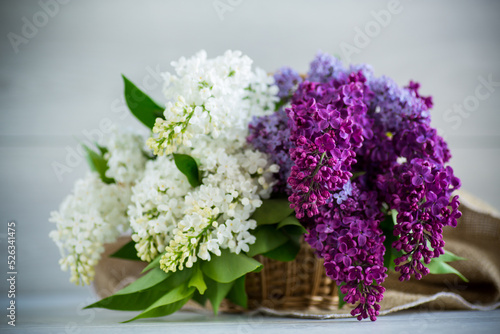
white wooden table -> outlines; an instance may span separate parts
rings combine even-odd
[[[316,320],[289,318],[271,317],[253,314],[247,315],[220,314],[216,317],[209,313],[179,312],[167,317],[141,320],[121,325],[120,322],[133,317],[137,312],[123,312],[98,309],[85,311],[81,309],[90,299],[83,294],[28,297],[19,299],[20,307],[15,329],[6,325],[4,319],[0,325],[0,333],[90,333],[97,334],[124,333],[173,333],[177,334],[190,333],[241,333],[245,334],[260,333],[358,333],[410,334],[429,333],[473,334],[488,333],[498,333],[500,329],[500,310],[483,312],[479,311],[454,311],[432,312],[417,310],[407,311],[381,317],[375,322],[365,321],[359,322],[355,319]]]

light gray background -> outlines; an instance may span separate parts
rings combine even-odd
[[[355,27],[363,29],[374,20],[371,11],[387,10],[387,1],[233,1],[236,5],[219,17],[212,1],[116,1],[72,1],[59,7],[59,11],[15,52],[7,37],[9,32],[21,35],[25,17],[30,23],[43,9],[38,1],[2,1],[0,19],[0,196],[1,269],[5,272],[7,221],[17,220],[18,272],[18,290],[21,296],[60,293],[81,293],[88,290],[75,287],[68,281],[69,275],[59,270],[57,250],[47,235],[53,227],[47,220],[50,211],[55,209],[72,188],[74,181],[85,174],[85,163],[81,162],[59,182],[51,164],[55,162],[65,164],[66,146],[75,149],[86,131],[96,131],[103,119],[110,119],[114,124],[142,128],[130,115],[123,117],[122,82],[119,74],[124,73],[141,86],[154,86],[149,92],[161,101],[160,86],[152,72],[169,70],[170,61],[193,54],[203,48],[213,57],[228,49],[238,49],[249,55],[257,65],[271,72],[283,65],[289,65],[304,73],[317,49],[343,56],[340,46],[342,42],[354,45]],[[500,179],[498,172],[500,145],[498,129],[500,117],[500,86],[456,127],[443,118],[445,111],[475,94],[479,76],[500,82],[500,1],[430,1],[402,1],[402,13],[392,16],[390,23],[352,58],[352,62],[367,62],[373,65],[377,75],[386,74],[404,85],[411,79],[421,81],[423,93],[434,95],[433,123],[448,139],[453,155],[452,165],[463,182],[463,188],[500,207]],[[5,298],[5,281],[1,279],[1,298]]]

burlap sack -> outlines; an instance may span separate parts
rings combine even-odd
[[[459,192],[461,203],[460,209],[463,214],[459,221],[457,228],[446,228],[444,233],[446,244],[445,248],[468,260],[455,262],[451,264],[469,279],[469,283],[464,282],[454,275],[429,275],[418,281],[414,279],[403,283],[399,282],[397,274],[390,274],[384,285],[387,289],[384,299],[381,304],[381,315],[416,307],[434,310],[455,310],[460,309],[483,310],[490,310],[500,307],[500,215],[494,208],[465,192]],[[97,267],[94,288],[97,294],[102,298],[120,289],[136,279],[145,265],[143,263],[109,258],[107,256],[117,250],[130,239],[123,237],[115,244],[107,245],[106,252]],[[350,308],[322,310],[311,307],[295,310],[281,310],[261,307],[254,311],[272,315],[325,319],[346,317],[350,316]]]

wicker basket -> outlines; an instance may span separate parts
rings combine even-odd
[[[334,282],[326,276],[323,261],[317,258],[307,243],[302,242],[301,249],[295,260],[290,262],[279,262],[260,255],[255,258],[265,266],[259,273],[251,273],[246,276],[246,288],[248,296],[248,309],[256,309],[262,307],[279,310],[301,310],[312,309],[327,310],[336,309],[338,304],[337,288]],[[228,303],[225,310],[240,309]]]
[[[302,242],[301,249],[295,260],[290,262],[279,262],[259,255],[255,258],[265,266],[259,273],[251,273],[247,275],[246,286],[248,297],[248,307],[251,311],[262,307],[277,310],[332,310],[337,308],[338,302],[337,288],[334,282],[326,276],[322,261],[315,256],[308,243]],[[144,267],[144,263],[111,258],[107,257],[131,239],[123,237],[115,243],[106,245],[106,251],[96,269],[96,276],[94,282],[94,289],[101,298],[107,297],[130,283],[137,278]],[[244,312],[242,308],[233,304],[228,301],[224,301],[219,310],[227,312]]]

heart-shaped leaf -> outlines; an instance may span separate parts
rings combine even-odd
[[[463,260],[467,260],[467,259],[456,255],[453,253],[447,250],[445,250],[444,254],[438,257],[438,259],[443,262],[450,262]]]
[[[456,255],[446,250],[444,251],[446,252],[437,258],[433,258],[430,263],[425,265],[429,270],[431,274],[455,274],[460,277],[463,281],[468,282],[467,278],[457,270],[448,264],[447,262],[462,260],[467,260],[464,258]]]
[[[265,256],[272,259],[282,262],[286,262],[293,261],[297,255],[300,250],[300,244],[293,240],[288,240],[287,242],[280,246],[270,251],[263,254]]]
[[[221,283],[213,280],[207,277],[206,279],[207,289],[205,293],[213,308],[214,314],[217,314],[221,301],[226,297],[233,286],[235,282],[233,281],[226,283]]]
[[[166,273],[159,268],[158,268],[149,272],[115,294],[90,305],[84,308],[104,308],[116,310],[140,310],[144,309],[159,298],[169,287],[161,283],[165,282],[171,275]]]
[[[395,271],[395,265],[394,260],[404,254],[400,251],[398,251],[392,247],[393,242],[398,238],[393,234],[395,224],[397,223],[397,210],[392,210],[385,218],[380,224],[380,228],[382,229],[385,239],[383,243],[386,250],[384,254],[384,266],[388,268],[391,271]]]
[[[280,222],[291,214],[294,210],[290,208],[290,204],[287,199],[269,199],[263,201],[262,205],[256,209],[252,216],[252,219],[256,220],[258,225],[274,224]]]
[[[164,253],[163,253],[159,255],[145,267],[142,272],[143,273],[155,268],[159,268],[160,266],[160,261]]]
[[[162,296],[140,314],[133,318],[124,322],[124,323],[132,321],[143,318],[148,318],[165,316],[173,313],[180,309],[192,296],[195,290],[195,287],[188,288],[186,283],[185,283],[172,289]]]
[[[201,185],[201,180],[198,165],[195,159],[188,155],[183,154],[179,154],[173,153],[174,161],[176,165],[180,172],[184,174],[187,178],[191,186],[194,187]]]
[[[86,158],[89,166],[91,170],[99,174],[100,178],[104,183],[109,184],[115,183],[115,179],[109,178],[105,175],[108,168],[107,161],[103,156],[104,155],[101,150],[101,154],[97,153],[85,145],[82,146],[86,152]]]
[[[428,269],[429,269],[431,274],[455,274],[460,277],[463,281],[468,282],[468,279],[462,274],[457,270],[445,262],[437,261],[432,261],[435,259],[432,259],[430,263],[426,265]]]
[[[203,273],[198,263],[196,263],[193,269],[193,276],[192,274],[190,281],[189,279],[188,287],[195,287],[202,296],[207,288],[207,287],[203,277]]]
[[[135,242],[132,240],[126,244],[119,249],[119,250],[114,253],[110,255],[110,257],[128,260],[141,261],[141,260],[137,255],[137,251],[135,247]]]
[[[262,267],[261,263],[241,253],[239,254],[231,253],[229,250],[225,249],[221,251],[221,256],[212,256],[211,261],[204,261],[201,266],[203,273],[211,279],[221,283],[227,283],[232,282],[249,272],[260,270]]]
[[[284,244],[288,239],[281,231],[277,230],[274,225],[265,225],[259,226],[251,233],[256,237],[255,243],[249,246],[249,250],[246,254],[251,257],[268,252]]]
[[[242,276],[235,281],[234,284],[229,292],[226,298],[235,304],[240,306],[244,308],[247,308],[248,301],[248,297],[246,291],[245,283],[246,279],[246,276]]]
[[[164,118],[163,112],[165,108],[160,106],[155,102],[147,95],[133,84],[129,79],[122,75],[124,82],[125,87],[124,89],[125,99],[128,106],[133,115],[140,121],[150,129],[154,127],[155,122],[157,118]]]
[[[307,231],[295,216],[291,215],[284,219],[278,224],[277,228],[280,229],[286,226],[297,226],[298,229],[299,227],[302,233],[307,233]]]
[[[196,289],[192,297],[192,300],[196,302],[201,306],[204,307],[206,306],[206,302],[208,299],[207,295],[205,292],[202,296]]]

